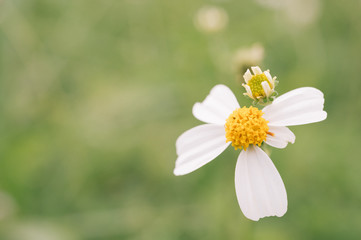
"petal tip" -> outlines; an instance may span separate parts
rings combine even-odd
[[[323,111],[323,116],[324,118],[320,121],[322,121],[326,119],[328,115],[326,111]]]
[[[184,174],[182,174],[179,170],[178,171],[176,167],[173,171],[173,174],[176,176],[186,175]]]

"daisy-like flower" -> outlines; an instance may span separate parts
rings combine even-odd
[[[256,100],[261,100],[265,98],[269,99],[274,92],[275,84],[277,83],[276,78],[277,77],[272,78],[270,74],[269,70],[262,72],[262,70],[257,66],[251,68],[253,72],[253,76],[250,70],[248,68],[247,70],[243,76],[246,83],[241,85],[246,89],[246,93],[243,94],[253,99]]]
[[[236,149],[242,149],[236,163],[235,178],[235,188],[239,206],[246,217],[257,222],[261,218],[269,216],[283,216],[287,210],[287,197],[284,184],[276,168],[270,158],[260,147],[263,142],[273,147],[280,148],[285,148],[289,142],[294,144],[295,136],[286,126],[301,125],[326,120],[327,114],[323,109],[324,100],[323,93],[315,88],[305,87],[293,90],[275,99],[272,103],[261,110],[255,107],[240,107],[235,96],[229,88],[223,85],[216,85],[202,103],[196,103],[193,107],[193,115],[198,119],[206,123],[184,132],[176,141],[176,149],[178,157],[174,171],[174,175],[185,175],[201,167],[214,159],[219,155],[231,144]]]

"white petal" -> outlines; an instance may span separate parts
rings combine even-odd
[[[205,124],[193,128],[185,132],[177,139],[176,144],[176,149],[178,157],[176,161],[176,166],[174,170],[174,175],[182,175],[187,174],[201,167],[207,163],[211,161],[224,151],[230,143],[226,143],[225,131],[224,126],[220,125],[212,124]]]
[[[265,71],[264,73],[266,76],[268,80],[271,84],[271,88],[274,88],[274,83],[273,85],[274,81],[271,76],[269,72],[270,71]]]
[[[287,118],[287,119],[280,120],[278,121],[274,120],[270,121],[269,125],[278,126],[290,126],[307,124],[321,121],[325,120],[327,117],[327,113],[324,111],[320,111],[318,112],[314,112],[301,114],[297,114],[297,116]]]
[[[253,99],[254,99],[253,95],[252,94],[251,88],[247,85],[246,84],[242,84],[242,85],[246,90],[247,93],[245,94],[244,92],[244,95],[246,95]]]
[[[267,81],[263,81],[261,84],[264,91],[267,97],[268,97],[270,96],[272,92],[271,93],[271,89]]]
[[[323,111],[324,100],[322,92],[314,88],[308,87],[303,88],[299,88],[282,95],[274,100],[272,104],[262,109],[264,113],[263,117],[269,121],[269,126],[287,126],[298,125],[316,122],[324,120],[327,116],[327,113]]]
[[[247,69],[247,70],[243,76],[246,83],[248,83],[249,79],[250,81],[252,77],[252,75],[249,69]]]
[[[240,107],[236,98],[230,89],[224,85],[217,85],[213,87],[210,93],[202,103],[196,103],[193,107],[193,115],[198,119],[202,121],[207,123],[224,124],[226,120],[233,111]]]
[[[289,100],[290,98],[296,100],[301,100],[305,97],[313,95],[323,98],[323,93],[319,90],[315,88],[311,87],[301,87],[303,88],[298,88],[288,92],[280,96],[273,102],[278,103],[279,103],[286,100]]]
[[[268,134],[265,142],[269,145],[278,148],[285,148],[289,142],[293,144],[295,140],[295,136],[292,131],[287,128],[288,127],[278,126],[269,126],[269,132],[273,133],[273,136]]]
[[[251,67],[252,70],[255,75],[260,74],[262,74],[262,70],[257,66],[253,67]]]
[[[276,168],[271,160],[266,153],[262,151],[259,147],[251,145],[246,151],[242,151],[238,158],[235,173],[235,185],[238,202],[242,211],[246,217],[252,220],[257,221],[261,218],[269,216],[276,216],[281,217],[287,212],[287,196],[284,184]]]

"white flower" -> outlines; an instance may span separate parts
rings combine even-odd
[[[213,6],[205,6],[198,10],[198,11],[195,17],[194,22],[197,28],[202,31],[204,32],[211,33],[218,32],[225,28],[228,22],[228,17],[227,12],[223,9],[219,7]]]
[[[305,26],[315,22],[316,19],[320,16],[321,8],[321,0],[255,0],[258,4],[270,9],[276,10],[279,16],[283,14],[288,18],[287,21],[300,26]]]
[[[233,62],[234,68],[237,72],[241,72],[243,74],[248,67],[261,64],[264,59],[265,51],[263,45],[259,43],[254,43],[251,47],[241,48],[236,51],[233,57]]]
[[[254,107],[246,108],[240,108],[236,98],[230,89],[223,85],[218,85],[213,88],[208,96],[202,103],[196,103],[193,108],[193,115],[198,119],[206,123],[191,129],[182,134],[176,141],[177,159],[174,174],[179,175],[187,174],[201,167],[214,159],[224,151],[231,143],[236,148],[243,148],[237,160],[235,175],[235,185],[238,202],[242,211],[247,218],[255,221],[267,216],[283,216],[287,210],[287,197],[285,187],[281,178],[271,159],[259,146],[264,142],[271,146],[278,148],[285,148],[289,142],[294,144],[295,136],[286,126],[298,125],[321,121],[327,118],[327,114],[323,109],[324,100],[323,93],[315,88],[307,87],[295,89],[275,99],[272,104],[267,106],[260,110]]]
[[[246,84],[242,84],[242,85],[246,90],[247,92],[243,94],[255,100],[258,100],[264,98],[268,98],[274,93],[274,89],[276,84],[276,77],[272,78],[272,77],[269,72],[269,70],[262,72],[262,70],[257,66],[251,68],[253,72],[253,76],[249,69],[247,69],[247,70],[243,76]]]

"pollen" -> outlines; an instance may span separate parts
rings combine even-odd
[[[226,121],[225,127],[226,137],[226,142],[232,141],[232,146],[236,149],[242,149],[247,150],[248,146],[252,144],[260,146],[266,139],[269,128],[267,124],[268,122],[262,116],[263,112],[257,108],[252,106],[248,108],[246,107],[239,108],[234,111],[230,115]]]
[[[269,84],[270,88],[272,88],[271,85],[271,84],[268,79],[264,73],[261,74],[253,75],[251,79],[248,81],[247,85],[250,87],[252,94],[255,98],[267,96],[263,88],[261,83],[265,81]]]

